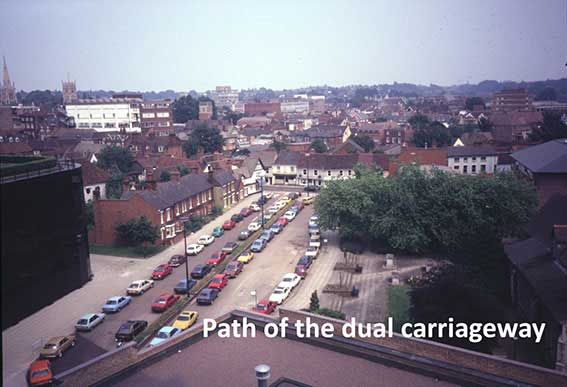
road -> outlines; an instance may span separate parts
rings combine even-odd
[[[26,368],[36,355],[41,343],[38,339],[72,332],[74,323],[82,314],[99,311],[105,299],[114,295],[124,294],[125,289],[130,282],[137,279],[148,278],[153,268],[159,264],[166,262],[171,255],[183,253],[183,243],[178,243],[157,256],[145,260],[129,259],[120,259],[113,257],[93,256],[93,264],[96,274],[95,280],[25,320],[3,333],[4,346],[3,355],[4,385],[22,385]],[[305,208],[270,244],[249,263],[238,277],[230,281],[212,306],[199,306],[192,304],[187,308],[199,311],[201,318],[218,316],[236,308],[251,308],[254,301],[249,291],[256,290],[258,299],[268,297],[274,287],[285,273],[294,271],[295,264],[307,245],[306,225],[313,210],[311,206]],[[118,313],[107,316],[106,321],[90,333],[81,333],[77,344],[64,358],[54,362],[54,371],[57,373],[70,368],[104,352],[115,348],[114,334],[122,323],[130,319],[142,319],[151,322],[159,316],[151,312],[150,305],[160,294],[171,291],[177,282],[185,277],[185,266],[179,266],[168,278],[156,282],[156,286],[142,296],[134,297],[130,305]],[[247,218],[214,242],[196,257],[189,257],[189,271],[198,263],[204,263],[212,252],[221,249],[226,242],[236,240],[240,231],[246,228],[257,213]],[[200,235],[211,232],[213,228],[257,198],[253,197],[245,200],[199,232],[188,237],[188,243],[194,243]],[[111,266],[97,267],[96,261],[114,259]],[[272,198],[268,206],[276,200]],[[18,339],[17,334],[25,334]]]

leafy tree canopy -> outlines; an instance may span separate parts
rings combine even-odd
[[[352,140],[363,148],[365,152],[371,152],[375,147],[375,143],[373,139],[370,136],[366,135],[358,135],[356,136],[351,136]]]
[[[561,114],[550,112],[544,113],[543,122],[534,128],[533,127],[532,132],[530,135],[530,139],[534,141],[540,141],[544,142],[549,141],[555,139],[563,138],[567,138],[567,125],[563,119]]]
[[[272,142],[271,147],[275,149],[277,153],[287,148],[287,144],[286,143],[275,140]]]
[[[324,153],[328,151],[328,147],[326,143],[322,140],[320,139],[316,139],[311,142],[310,147],[312,149],[317,153]]]
[[[98,160],[97,165],[101,168],[107,170],[112,170],[116,166],[121,172],[126,173],[130,170],[135,159],[129,149],[116,146],[105,146],[101,151],[98,156]]]
[[[215,152],[221,152],[224,144],[224,139],[218,129],[208,127],[208,125],[204,123],[199,123],[192,131],[190,135],[190,139],[183,145],[186,155],[190,157],[198,153],[200,147],[207,155]]]
[[[141,218],[131,219],[127,223],[118,224],[115,228],[116,232],[121,240],[129,245],[136,246],[147,243],[153,243],[160,237],[157,225],[153,226],[149,220],[144,216],[139,217]]]
[[[416,122],[417,128],[414,133],[413,140],[414,144],[418,147],[432,147],[433,145],[440,146],[444,146],[450,143],[451,139],[450,129],[438,121],[426,122],[421,119]]]
[[[473,110],[474,107],[480,105],[484,107],[485,107],[485,103],[483,99],[480,97],[469,97],[471,98],[467,98],[465,102],[465,108],[470,111]]]
[[[171,174],[170,172],[166,170],[162,170],[160,174],[160,181],[162,182],[166,182],[171,180]]]

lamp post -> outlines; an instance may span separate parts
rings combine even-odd
[[[183,222],[184,249],[185,265],[185,270],[186,278],[185,276],[186,282],[186,294],[188,298],[189,296],[189,283],[188,258],[187,251],[186,230],[186,222],[189,221],[189,217],[183,217],[179,219]]]
[[[264,222],[265,224],[264,213],[264,204],[263,185],[263,176],[261,176],[258,180],[258,181],[260,185],[261,195],[260,199],[261,203],[261,225],[262,229],[265,229]]]
[[[257,294],[256,290],[252,290],[250,293],[251,296],[254,297],[254,306],[258,305],[257,304]]]
[[[306,190],[307,192],[307,196],[308,198],[310,193],[309,188],[309,161],[310,153],[305,153],[307,164],[307,186]]]

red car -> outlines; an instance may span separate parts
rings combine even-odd
[[[160,264],[152,273],[152,274],[151,278],[155,280],[160,280],[171,274],[173,270],[171,266],[168,264]]]
[[[261,299],[253,309],[255,312],[265,314],[270,314],[274,312],[277,306],[277,304],[266,299]]]
[[[178,301],[180,297],[181,296],[168,293],[163,293],[159,298],[155,300],[151,307],[152,311],[155,312],[163,312],[173,305],[174,303]]]
[[[280,224],[283,227],[288,226],[286,225],[290,222],[284,217],[280,217],[277,221],[276,223]]]
[[[227,274],[216,274],[211,281],[208,286],[208,287],[212,289],[216,289],[220,290],[224,288],[228,283],[228,279],[229,279]]]
[[[223,261],[226,258],[227,254],[227,253],[223,251],[217,251],[213,253],[212,254],[208,260],[207,259],[207,264],[210,265],[216,265]]]
[[[295,274],[296,274],[302,278],[304,279],[307,275],[307,267],[303,265],[297,265],[295,269]]]
[[[230,262],[226,267],[224,273],[230,278],[234,278],[240,274],[242,272],[244,265],[243,263],[235,260],[235,261]]]
[[[51,368],[51,364],[49,360],[38,360],[31,363],[31,364],[28,370],[27,377],[29,385],[32,386],[43,385],[51,383],[53,380],[53,374]]]
[[[240,215],[244,216],[242,217],[247,217],[252,214],[252,210],[250,208],[246,207],[244,208],[240,211]]]
[[[229,230],[233,229],[236,225],[236,222],[234,220],[230,220],[230,219],[223,223],[222,228],[225,230]]]

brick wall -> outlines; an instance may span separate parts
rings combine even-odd
[[[534,182],[536,186],[539,202],[539,206],[542,207],[547,201],[550,198],[556,193],[567,194],[567,174],[534,174]]]

